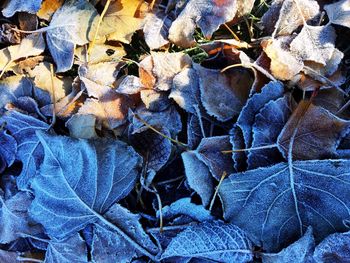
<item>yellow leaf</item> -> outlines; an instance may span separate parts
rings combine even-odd
[[[119,41],[126,43],[131,43],[131,38],[134,32],[142,27],[144,15],[147,9],[147,4],[141,0],[116,0],[112,1],[107,11],[103,21],[109,27],[113,28],[115,30],[110,34],[108,36],[108,40],[112,40]]]

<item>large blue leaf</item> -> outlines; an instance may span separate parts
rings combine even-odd
[[[33,180],[32,185],[35,194],[35,198],[29,210],[33,219],[42,224],[50,237],[56,240],[67,238],[83,228],[90,223],[94,223],[120,236],[128,242],[136,249],[142,250],[142,245],[131,236],[108,219],[105,215],[110,207],[124,197],[132,190],[141,170],[141,158],[131,147],[120,141],[114,140],[108,140],[90,141],[60,136],[51,136],[44,133],[37,133],[45,153],[45,157],[38,173]],[[147,255],[152,257],[152,252]]]
[[[12,165],[15,160],[15,158],[17,150],[17,144],[16,140],[3,129],[0,132],[0,172],[2,172],[5,167],[8,166]]]
[[[6,5],[4,9],[2,10],[2,14],[6,17],[10,17],[14,15],[17,12],[26,12],[34,14],[40,9],[41,4],[42,0],[30,0],[32,1],[24,0],[9,0]]]
[[[294,162],[290,165],[282,163],[266,168],[261,168],[237,174],[233,174],[222,182],[219,192],[223,205],[225,219],[237,225],[250,234],[255,243],[260,243],[269,252],[275,252],[301,237],[309,225],[313,226],[316,242],[332,233],[346,230],[345,220],[350,219],[350,160],[314,160]]]
[[[6,122],[6,127],[10,132],[15,139],[17,143],[17,150],[16,159],[22,162],[23,165],[21,173],[17,179],[17,184],[19,189],[23,190],[28,189],[29,183],[31,179],[35,174],[42,160],[43,156],[43,149],[35,133],[37,131],[44,131],[48,129],[49,125],[33,117],[20,113],[16,111],[10,111],[5,115],[1,118],[0,122]]]
[[[217,262],[250,262],[252,259],[252,244],[246,236],[244,232],[236,226],[232,224],[226,224],[218,221],[216,222],[207,222],[192,226],[190,226],[176,236],[170,243],[162,255],[162,259],[176,257],[199,258],[215,260]]]

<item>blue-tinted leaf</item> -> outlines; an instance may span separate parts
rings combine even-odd
[[[208,221],[212,221],[214,218],[210,213],[210,211],[205,209],[202,205],[197,205],[193,203],[192,203],[190,198],[181,198],[170,205],[168,206],[163,207],[162,211],[164,219],[172,219],[180,215],[184,215],[189,217],[193,220],[200,222]],[[159,210],[157,213],[158,217],[159,215]]]
[[[189,116],[187,123],[187,142],[188,148],[193,149],[197,148],[203,137],[206,136],[210,135],[210,122],[202,118],[200,120],[199,118],[196,114],[192,114],[194,115]]]
[[[17,150],[17,144],[16,140],[3,129],[1,130],[0,131],[0,157],[1,161],[4,161],[4,164],[0,164],[0,172],[7,166],[11,166],[15,160],[15,158]]]
[[[11,17],[17,12],[26,12],[34,14],[40,9],[41,4],[42,0],[29,0],[31,1],[25,0],[9,0],[6,5],[4,9],[2,10],[2,14],[6,17]]]
[[[259,114],[257,114],[255,118],[255,122],[253,126],[253,135],[252,148],[265,146],[272,145],[276,144],[277,138],[282,130],[290,115],[292,111],[292,105],[293,100],[290,95],[285,95],[283,97],[268,103],[261,109]],[[252,169],[260,167],[267,166],[277,163],[283,160],[281,155],[277,148],[278,147],[266,149],[254,150],[249,151],[248,156],[248,169]]]
[[[337,233],[330,235],[323,240],[315,249],[314,254],[314,258],[315,262],[320,263],[342,263],[349,262],[350,258],[350,231],[345,233]]]
[[[196,151],[195,152],[198,158],[206,164],[214,177],[218,180],[222,177],[223,173],[229,174],[234,172],[233,162],[230,154],[222,153],[222,151],[229,150],[231,147],[230,140],[229,136],[212,136],[214,137],[203,138]]]
[[[208,206],[212,198],[214,191],[214,185],[213,178],[210,172],[208,167],[200,160],[198,158],[194,152],[189,151],[181,154],[184,165],[186,178],[190,187],[198,193],[202,200],[203,206]]]
[[[330,233],[346,230],[345,220],[350,218],[350,176],[350,160],[315,160],[295,162],[289,166],[285,162],[266,168],[260,168],[243,173],[233,174],[222,182],[219,192],[223,205],[225,219],[236,224],[248,233],[255,243],[261,243],[264,249],[269,252],[276,252],[301,237],[309,225],[313,227],[315,239],[319,241]]]
[[[33,91],[33,84],[30,80],[30,79],[18,76],[12,76],[0,81],[0,108],[4,108],[8,103],[12,103],[16,102],[18,98],[25,96],[31,96]]]
[[[16,262],[18,254],[17,252],[11,252],[3,250],[0,249],[0,262]]]
[[[173,80],[173,84],[169,98],[171,98],[182,108],[188,112],[192,113],[196,113],[195,105],[199,105],[200,99],[198,77],[195,70],[192,68],[186,68],[176,75]]]
[[[34,234],[38,233],[43,229],[29,220],[28,209],[32,201],[32,197],[26,192],[18,192],[17,194],[6,200],[2,196],[3,194],[1,189],[0,192],[0,219],[1,223],[0,232],[0,243],[8,243],[17,239],[23,234]]]
[[[99,16],[95,8],[86,0],[68,0],[62,7],[55,12],[47,29],[46,39],[51,54],[57,66],[57,72],[63,72],[68,70],[72,67],[74,54],[74,49],[76,44],[83,45],[89,42],[92,38]]]
[[[177,256],[209,259],[220,262],[248,262],[252,260],[252,244],[246,236],[244,232],[235,225],[222,223],[217,221],[218,222],[207,222],[193,226],[190,226],[174,238],[163,253],[162,257],[163,259]]]
[[[287,156],[290,142],[292,135],[297,128],[292,150],[295,159],[302,159],[306,160],[311,159],[332,158],[337,157],[337,152],[336,148],[339,143],[340,139],[344,137],[348,132],[350,128],[350,121],[344,120],[334,115],[324,108],[311,104],[307,101],[301,101],[286,124],[278,137],[278,145],[279,149],[285,157]]]
[[[152,129],[148,129],[140,133],[133,133],[129,132],[129,139],[130,143],[144,158],[148,170],[158,171],[166,164],[170,157],[172,148],[172,145],[170,140],[156,133]],[[164,129],[158,129],[161,133],[169,137],[171,137],[170,133],[167,129],[163,128]]]
[[[87,224],[93,222],[104,223],[105,219],[101,216],[111,205],[127,195],[133,187],[139,173],[141,158],[131,147],[120,141],[89,141],[60,136],[51,136],[44,133],[37,133],[45,152],[44,159],[38,174],[34,179],[31,185],[35,193],[35,198],[30,209],[32,217],[44,226],[50,236],[59,239],[65,238],[76,231],[81,229]]]
[[[22,162],[23,165],[21,173],[17,179],[17,185],[20,190],[24,190],[28,188],[29,182],[36,172],[42,160],[43,156],[43,149],[35,133],[37,131],[44,131],[48,129],[49,125],[39,120],[34,118],[15,111],[10,111],[5,115],[1,118],[0,122],[6,122],[6,127],[10,132],[15,139],[17,143],[17,152],[16,159]]]
[[[305,263],[312,262],[312,258],[315,245],[311,227],[309,227],[303,237],[298,240],[280,252],[275,254],[269,254],[267,253],[262,255],[262,259],[263,263],[283,263],[281,262]]]
[[[128,95],[136,94],[140,92],[143,88],[143,87],[139,78],[135,76],[131,75],[126,75],[122,80],[115,91],[118,93]]]
[[[284,90],[282,82],[271,82],[266,85],[262,89],[261,93],[256,93],[251,97],[248,100],[246,104],[241,111],[237,121],[238,126],[242,129],[244,140],[247,148],[251,147],[252,139],[252,130],[255,119],[256,114],[263,108],[263,106],[271,100],[275,100],[278,98],[283,96]]]
[[[234,150],[245,149],[246,147],[244,139],[242,130],[239,126],[235,124],[233,128],[230,131],[230,141],[232,145],[232,149]],[[232,158],[234,162],[234,168],[238,171],[245,171],[247,167],[247,158],[246,153],[242,151],[234,152],[232,154]]]
[[[71,237],[67,239],[61,241],[57,241],[51,240],[48,245],[45,257],[44,263],[88,263],[87,253],[87,249],[85,241],[81,238],[79,234],[76,234]]]
[[[159,91],[152,89],[143,89],[140,93],[141,99],[144,104],[148,110],[156,112],[163,111],[165,110],[170,106],[171,102],[169,98],[168,97],[168,93],[163,91]]]
[[[92,246],[92,259],[99,263],[122,262],[130,262],[134,256],[140,255],[140,253],[119,235],[107,229],[97,225],[95,229]],[[148,235],[144,231],[140,223],[139,222],[140,216],[131,213],[126,209],[117,204],[114,204],[105,215],[106,218],[129,236],[134,238],[137,242],[150,251],[157,253],[157,248],[150,239]]]
[[[167,109],[163,111],[159,112],[153,112],[148,110],[143,106],[141,106],[136,109],[135,114],[144,121],[150,125],[154,127],[160,127],[167,128],[171,134],[178,134],[182,128],[182,124],[180,115],[174,106],[171,106]],[[132,125],[132,133],[138,133],[143,131],[149,129],[145,124],[136,117],[135,117],[133,112],[129,113]]]

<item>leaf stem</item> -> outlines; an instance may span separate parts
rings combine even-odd
[[[215,192],[213,196],[209,207],[209,211],[212,211],[213,206],[216,198],[218,194],[219,189],[223,181],[227,175],[226,171],[224,171],[218,184],[215,190]]]
[[[220,151],[225,154],[229,153],[238,152],[243,152],[253,150],[257,150],[266,149],[275,148],[279,146],[276,144],[272,144],[270,145],[261,146],[257,147],[254,147],[243,149],[228,150]]]
[[[88,55],[89,55],[95,44],[95,42],[97,38],[100,27],[100,26],[105,15],[107,11],[110,4],[111,0],[107,0],[107,1],[103,10],[99,18],[96,30],[93,38],[90,44],[89,43],[88,53],[87,51]]]

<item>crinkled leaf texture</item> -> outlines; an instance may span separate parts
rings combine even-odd
[[[48,129],[49,125],[39,120],[16,111],[10,111],[1,118],[0,121],[1,123],[6,122],[6,127],[7,129],[15,139],[17,143],[17,150],[16,159],[23,163],[21,174],[17,178],[17,185],[20,190],[24,190],[28,189],[29,183],[31,179],[35,174],[42,160],[43,156],[43,149],[35,133],[37,131],[44,131]]]
[[[262,259],[263,263],[277,263],[284,262],[303,263],[312,262],[313,251],[315,247],[315,243],[311,227],[309,227],[304,235],[298,240],[280,252],[275,254],[273,253],[267,253],[262,255]]]
[[[4,130],[0,131],[0,173],[7,166],[8,166],[12,165],[15,160],[15,158],[17,150],[17,143],[15,139]]]
[[[301,237],[309,225],[313,227],[316,242],[332,233],[346,230],[345,220],[350,218],[350,202],[348,197],[350,193],[350,160],[339,160],[323,160],[299,161],[292,164],[281,163],[267,168],[260,168],[243,173],[233,174],[224,180],[219,190],[224,210],[224,218],[230,222],[233,222],[247,232],[256,244],[260,243],[267,252],[276,252]]]
[[[328,16],[331,23],[348,27],[350,28],[350,21],[349,17],[350,13],[350,2],[347,0],[342,0],[336,2],[332,4],[327,5],[323,8],[326,10]]]
[[[49,242],[45,256],[45,260],[44,263],[72,263],[70,262],[79,263],[88,263],[87,253],[87,249],[85,241],[81,238],[78,233],[67,239],[60,241],[56,241],[52,240]]]
[[[349,262],[350,256],[350,232],[346,232],[344,233],[337,233],[330,235],[323,240],[315,249],[314,254],[314,258],[315,262],[320,263],[336,263]]]
[[[162,255],[162,259],[176,257],[199,258],[213,260],[219,262],[248,262],[252,260],[252,244],[243,231],[233,224],[226,224],[218,221],[216,222],[205,222],[194,226],[190,226],[176,236],[170,243]]]
[[[9,17],[13,16],[16,12],[26,12],[34,14],[40,9],[41,4],[42,0],[29,0],[31,1],[25,0],[9,0],[9,1],[5,7],[2,11],[2,13],[5,17]]]
[[[41,223],[50,237],[56,240],[64,239],[82,229],[89,223],[94,223],[122,237],[135,248],[146,254],[147,250],[137,243],[137,236],[130,236],[107,218],[105,214],[112,205],[127,195],[132,189],[139,175],[142,161],[140,156],[130,147],[121,141],[113,140],[103,140],[91,141],[59,136],[52,136],[38,131],[37,135],[44,149],[45,157],[38,173],[31,185],[35,194],[35,198],[30,208],[30,214],[34,220]],[[154,251],[147,253],[151,258]]]

